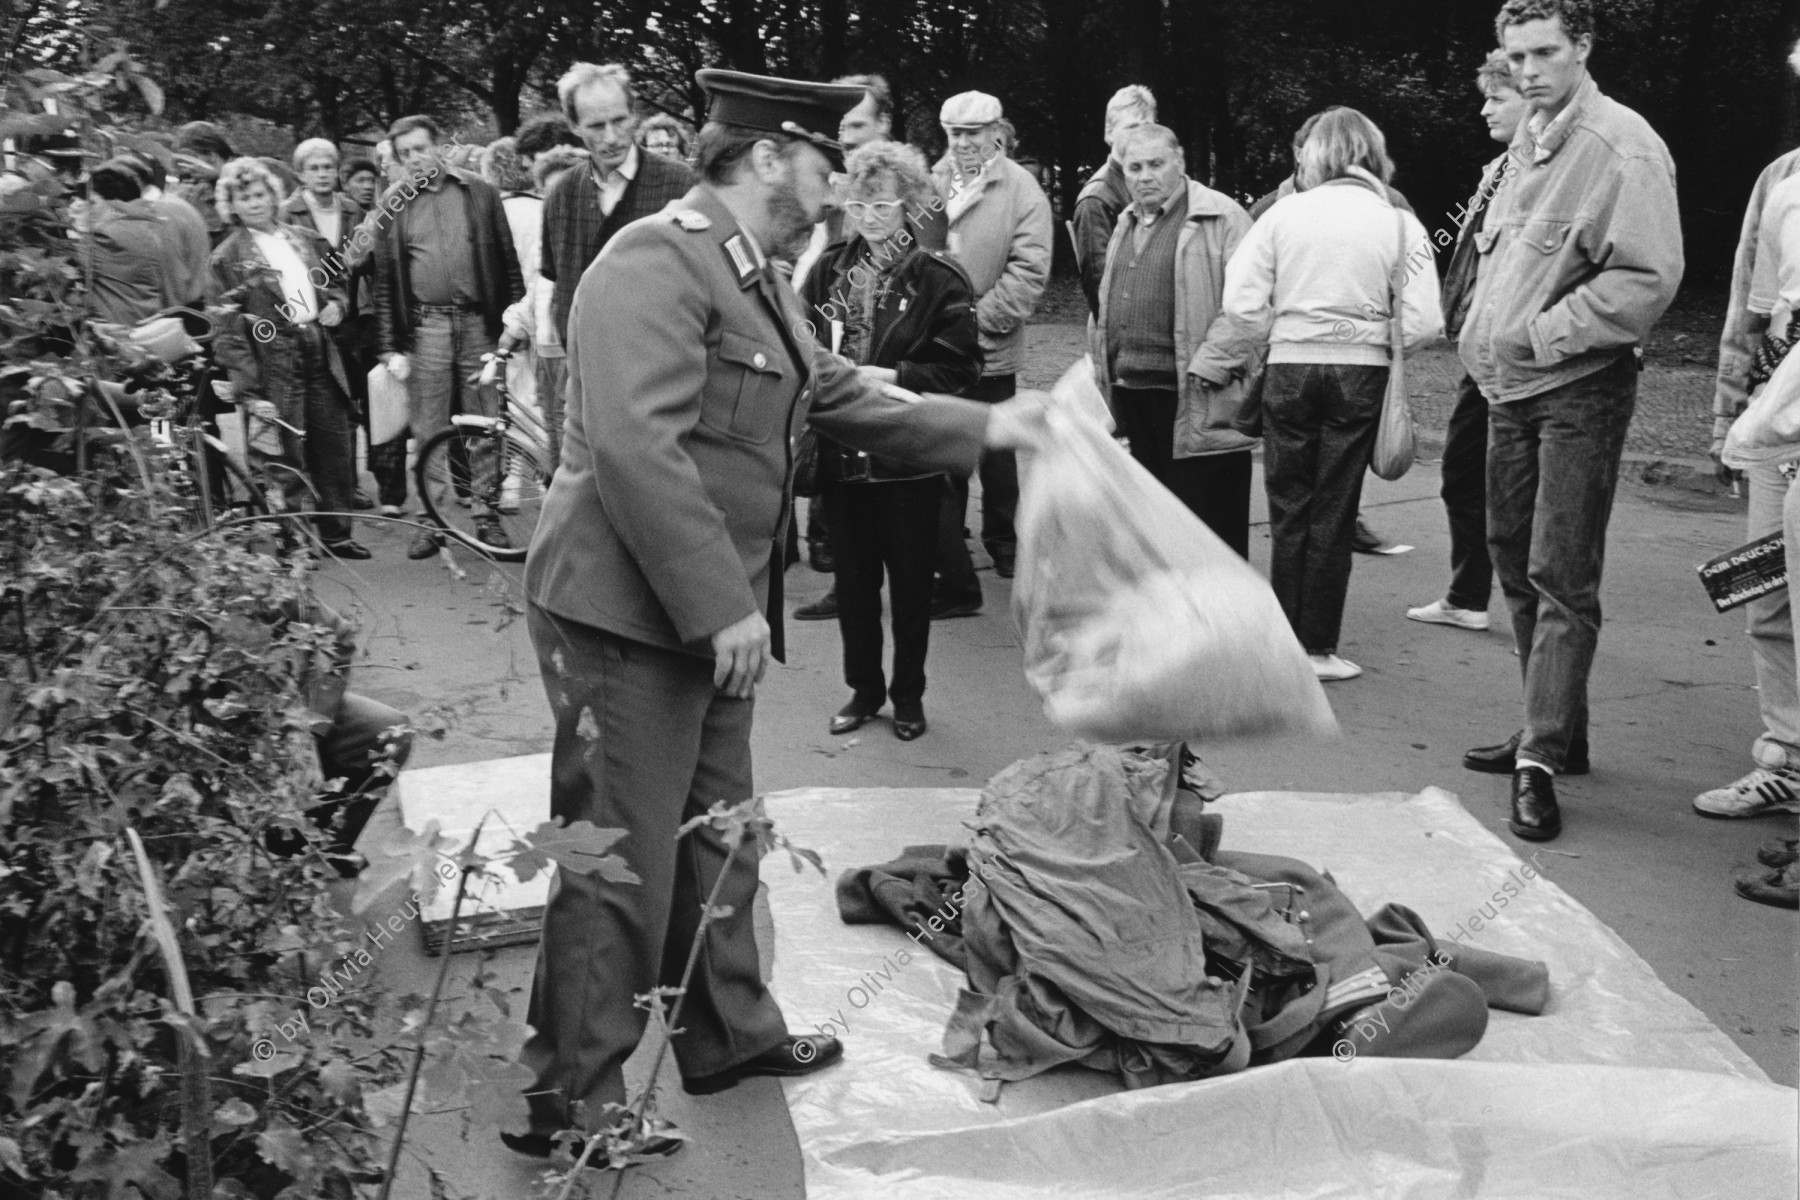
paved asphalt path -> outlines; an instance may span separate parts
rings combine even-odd
[[[1793,1086],[1800,1073],[1794,913],[1738,900],[1729,883],[1763,839],[1794,831],[1793,817],[1713,822],[1691,813],[1692,796],[1745,772],[1758,715],[1742,614],[1714,615],[1695,577],[1695,564],[1744,542],[1742,504],[1691,476],[1671,482],[1622,484],[1609,539],[1606,616],[1592,687],[1593,775],[1559,781],[1567,828],[1540,859],[1548,874],[1628,941],[1673,989],[1697,1005],[1776,1080]],[[1418,548],[1403,557],[1357,557],[1341,647],[1367,674],[1328,689],[1346,733],[1342,741],[1273,754],[1250,744],[1201,749],[1232,790],[1410,791],[1441,785],[1504,839],[1508,780],[1461,770],[1463,749],[1503,739],[1520,725],[1517,667],[1498,595],[1492,632],[1477,634],[1405,621],[1403,610],[1443,594],[1449,551],[1433,461],[1394,485],[1371,480],[1364,511],[1382,534]],[[1013,760],[1066,743],[1044,720],[1022,677],[1005,582],[983,571],[988,606],[980,616],[934,625],[926,706],[932,729],[919,742],[899,743],[884,719],[848,739],[828,736],[825,722],[844,700],[835,623],[789,623],[789,664],[772,672],[760,691],[754,745],[760,790],[812,785],[856,787],[976,786]],[[363,619],[367,660],[356,668],[355,687],[408,711],[442,710],[454,724],[445,739],[420,745],[417,767],[548,751],[548,711],[522,620],[501,629],[500,586],[517,595],[517,567],[498,574],[464,554],[462,580],[438,563],[405,560],[406,530],[366,526],[374,561],[329,567],[323,594]],[[632,1173],[622,1195],[770,1198],[801,1195],[798,1149],[777,1084],[761,1079],[714,1097],[688,1099],[668,1070],[662,1109],[694,1139],[675,1159]],[[459,1113],[423,1117],[409,1141],[465,1196],[527,1196],[533,1166],[500,1150],[491,1130],[475,1126],[465,1142]],[[396,942],[379,963],[384,982],[402,992],[428,990],[430,965],[415,945]],[[533,952],[512,948],[494,961],[522,1019]],[[828,580],[799,565],[787,579],[792,606],[822,594]],[[423,1172],[407,1166],[401,1194],[425,1197]],[[1267,525],[1253,531],[1252,561],[1267,569]],[[1264,520],[1259,469],[1255,520]],[[385,806],[373,829],[394,819]]]

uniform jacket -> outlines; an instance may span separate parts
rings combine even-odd
[[[1727,315],[1721,339],[1714,402],[1713,454],[1720,452],[1731,423],[1746,408],[1749,394],[1748,378],[1759,341],[1751,337],[1747,302],[1756,262],[1762,217],[1767,197],[1775,185],[1800,171],[1800,148],[1775,159],[1760,175],[1748,203],[1735,260]]]
[[[1457,348],[1466,370],[1491,403],[1531,397],[1598,371],[1638,344],[1671,302],[1685,269],[1673,162],[1664,143],[1640,115],[1602,94],[1590,78],[1576,91],[1567,120],[1550,133],[1548,159],[1536,163],[1530,122],[1522,122],[1508,152],[1517,166],[1512,178],[1498,193],[1475,243],[1481,256],[1474,296]]]
[[[979,192],[972,202],[949,218],[947,248],[968,273],[974,291],[985,376],[1016,374],[1023,366],[1024,327],[1039,302],[1049,277],[1052,251],[1052,215],[1048,200],[1031,174],[1004,155],[990,161],[978,183]],[[948,205],[951,197],[951,159],[947,156],[934,167],[934,180],[942,200]]]
[[[333,194],[339,216],[339,235],[336,244],[327,243],[334,256],[326,260],[324,268],[346,288],[349,300],[348,317],[373,316],[373,241],[358,244],[354,236],[368,214],[356,202],[341,192]],[[298,191],[280,204],[278,215],[282,221],[311,230],[323,239],[303,194]]]
[[[474,285],[488,334],[497,339],[503,331],[503,311],[522,297],[525,289],[499,193],[482,179],[445,165],[440,175],[444,189],[459,189],[466,198],[468,222],[473,240]],[[374,244],[377,349],[380,354],[410,352],[417,316],[407,265],[407,207],[403,204],[390,220],[384,221]]]
[[[877,295],[867,365],[896,369],[898,386],[912,391],[957,394],[979,382],[982,361],[971,285],[963,269],[947,255],[914,245],[895,252],[903,255]],[[814,265],[799,292],[821,341],[829,344],[830,321],[843,318],[844,274],[863,260],[865,242],[859,234],[830,247]],[[855,459],[867,457],[828,438],[821,438],[821,469],[828,480],[866,477]],[[899,479],[916,477],[921,473],[912,466],[877,457],[868,462],[867,478]]]
[[[1200,351],[1220,314],[1227,264],[1252,225],[1244,209],[1228,197],[1189,179],[1187,214],[1178,237],[1175,264],[1174,340],[1179,381],[1174,434],[1174,457],[1181,458],[1249,449],[1257,442],[1232,426],[1244,402],[1244,380],[1236,375],[1220,387],[1196,386],[1195,366]],[[1099,287],[1100,307],[1089,329],[1097,383],[1111,404],[1111,384],[1105,364],[1110,361],[1108,338],[1108,302],[1113,262],[1124,240],[1130,237],[1129,222],[1122,209],[1104,256],[1104,268]]]
[[[1101,308],[1100,288],[1108,257],[1108,249],[1120,215],[1132,201],[1118,163],[1109,155],[1105,164],[1084,186],[1078,196],[1072,220],[1074,245],[1078,257],[1081,280],[1091,315],[1096,315]]]
[[[578,287],[569,325],[567,413],[562,459],[546,499],[525,566],[528,598],[550,613],[634,640],[711,657],[710,636],[758,610],[765,611],[781,654],[780,575],[769,567],[790,515],[794,443],[805,423],[846,444],[932,469],[969,473],[980,457],[988,407],[943,399],[907,405],[863,384],[848,361],[830,354],[809,334],[799,297],[769,269],[759,269],[746,237],[712,189],[702,185],[662,213],[637,221],[614,236]]]
[[[214,344],[215,356],[233,384],[235,403],[257,398],[273,404],[283,423],[305,430],[303,385],[297,370],[299,347],[291,334],[293,323],[281,310],[286,298],[278,273],[265,259],[247,227],[234,223],[232,232],[211,254],[207,304],[237,306],[218,330]],[[276,232],[296,248],[312,279],[328,277],[321,264],[328,249],[319,234],[293,225],[277,225]],[[351,390],[343,363],[333,338],[321,338],[330,372],[348,406]],[[330,279],[326,286],[315,289],[320,312],[329,303],[346,304],[345,292],[340,279]],[[293,433],[282,431],[284,452],[298,456]]]

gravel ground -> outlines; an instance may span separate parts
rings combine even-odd
[[[1685,288],[1646,344],[1646,368],[1641,379],[1637,409],[1626,447],[1627,455],[1698,464],[1707,458],[1711,438],[1713,377],[1727,294],[1722,289]],[[1022,373],[1024,386],[1047,387],[1086,349],[1085,304],[1074,279],[1054,278],[1028,332],[1028,368]],[[1427,433],[1444,431],[1454,404],[1462,370],[1453,348],[1445,345],[1416,356],[1411,362],[1413,412],[1419,428]]]

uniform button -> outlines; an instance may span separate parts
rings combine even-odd
[[[1299,921],[1304,922],[1308,921],[1310,918],[1310,913],[1304,909],[1299,912],[1298,917]]]
[[[752,362],[754,367],[758,369],[765,367],[767,360],[765,354],[761,352],[757,352],[753,357]]]

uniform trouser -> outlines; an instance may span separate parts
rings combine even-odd
[[[539,407],[543,418],[550,459],[546,465],[553,473],[559,464],[561,443],[565,414],[564,388],[567,380],[567,361],[565,355],[545,356],[540,348],[536,361],[537,392]]]
[[[494,396],[468,381],[483,370],[482,356],[496,350],[496,338],[487,332],[483,313],[476,309],[455,309],[421,306],[413,337],[408,385],[411,404],[411,434],[420,444],[439,431],[450,427],[452,414],[499,416]],[[493,483],[492,474],[497,468],[497,457],[484,441],[467,443],[473,451],[471,487],[476,496],[487,496]]]
[[[1273,363],[1268,367],[1265,386],[1265,480],[1271,516],[1271,585],[1303,648],[1310,654],[1334,654],[1337,649],[1352,563],[1352,542],[1363,480],[1367,470],[1388,375],[1386,366],[1330,363]]]
[[[722,835],[706,827],[676,840],[678,825],[720,801],[735,803],[753,795],[750,738],[754,701],[716,694],[711,660],[638,642],[550,614],[532,603],[526,617],[555,720],[551,790],[552,816],[627,831],[616,847],[640,882],[612,884],[597,876],[558,870],[547,904],[527,1019],[535,1031],[520,1058],[536,1079],[530,1091],[533,1131],[548,1133],[580,1123],[591,1130],[605,1125],[601,1105],[626,1101],[622,1069],[644,1032],[647,1016],[632,1000],[659,985],[676,986],[686,965],[703,905],[728,858]],[[748,838],[735,853],[717,901],[732,914],[709,925],[671,1047],[683,1077],[718,1073],[781,1043],[788,1033],[781,1012],[763,985],[753,927],[758,854]]]
[[[1756,765],[1771,769],[1800,769],[1800,691],[1796,682],[1796,658],[1789,590],[1785,588],[1747,603],[1748,630],[1755,668],[1763,729],[1751,748]],[[1785,530],[1784,510],[1794,504],[1795,488],[1774,465],[1759,465],[1748,469],[1748,541]],[[1800,579],[1791,566],[1800,549],[1791,530],[1787,531],[1790,579]]]
[[[1252,452],[1247,450],[1179,458],[1174,457],[1174,425],[1180,402],[1177,391],[1165,389],[1136,389],[1113,386],[1113,404],[1121,433],[1128,439],[1133,457],[1242,557],[1248,558],[1250,489],[1253,473]]]
[[[1486,487],[1488,431],[1488,402],[1466,373],[1459,386],[1458,399],[1448,424],[1442,459],[1440,492],[1448,517],[1451,548],[1452,580],[1445,599],[1452,607],[1485,613],[1490,603],[1493,571],[1487,545]]]
[[[1638,379],[1634,356],[1624,352],[1611,366],[1526,399],[1489,405],[1488,539],[1495,572],[1509,607],[1524,683],[1525,725],[1518,755],[1560,771],[1572,741],[1587,734],[1588,680],[1601,626],[1600,590],[1605,544],[1625,437],[1635,407]]]
[[[926,685],[925,666],[929,648],[931,579],[942,478],[934,476],[920,479],[832,484],[826,486],[838,601],[838,620],[843,646],[844,680],[859,701],[878,706],[890,697],[897,708],[920,703]],[[882,666],[881,590],[884,571],[888,582],[894,645],[891,680],[884,677]]]
[[[991,558],[1010,560],[1016,553],[1015,517],[1019,491],[1016,457],[1012,450],[984,451],[978,468],[982,484],[982,540]],[[950,476],[950,486],[943,495],[940,511],[936,569],[941,579],[941,593],[950,598],[981,603],[981,592],[964,536],[970,482],[964,477]],[[994,404],[1009,399],[1016,393],[1016,375],[1010,374],[983,377],[976,386],[963,394],[970,399]]]

